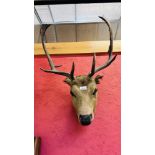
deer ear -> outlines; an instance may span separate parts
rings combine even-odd
[[[71,79],[67,78],[63,81],[66,83],[71,86],[72,84],[72,83]]]
[[[97,75],[95,78],[95,80],[96,84],[100,84],[100,81],[98,80],[102,79],[103,75]]]

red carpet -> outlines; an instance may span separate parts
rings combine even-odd
[[[98,85],[99,94],[98,103],[96,111],[96,115],[91,125],[87,126],[81,126],[78,122],[73,108],[72,107],[71,99],[69,91],[69,86],[63,82],[65,77],[60,76],[43,72],[39,68],[41,67],[47,69],[49,69],[48,63],[46,58],[42,56],[35,57],[34,61],[35,65],[35,106],[34,104],[35,111],[34,118],[35,122],[34,126],[35,130],[35,136],[40,136],[42,140],[41,147],[41,155],[120,155],[121,142],[120,131],[121,130],[120,113],[121,108],[120,107],[120,71],[121,57],[119,54],[116,59],[111,66],[98,73],[105,75],[101,81],[101,84]],[[75,75],[83,74],[87,74],[90,70],[91,66],[92,56],[88,55],[79,55],[75,56],[54,56],[53,58],[56,65],[62,64],[63,66],[58,70],[70,71],[73,60],[75,63]],[[107,56],[97,56],[97,65],[101,64],[106,61]]]

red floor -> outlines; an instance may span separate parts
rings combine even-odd
[[[81,126],[78,122],[73,108],[72,107],[71,99],[69,91],[69,86],[63,82],[65,77],[53,74],[45,73],[39,69],[40,67],[45,68],[49,68],[47,61],[45,57],[35,57],[35,106],[34,104],[35,112],[34,118],[35,122],[34,126],[35,128],[35,136],[41,136],[42,140],[41,149],[41,155],[120,155],[120,142],[120,109],[121,111],[120,102],[120,79],[121,81],[120,72],[121,57],[119,54],[116,59],[112,65],[104,70],[99,72],[104,74],[104,78],[98,86],[99,94],[98,103],[96,111],[96,115],[94,120],[91,125],[87,126]],[[87,74],[90,70],[92,57],[87,55],[81,56],[55,56],[54,61],[56,65],[63,64],[60,70],[70,71],[73,59],[75,63],[75,75],[83,74]],[[97,64],[102,64],[108,56],[97,56]]]

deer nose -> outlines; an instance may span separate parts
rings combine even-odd
[[[79,116],[80,120],[80,123],[83,125],[89,125],[91,123],[92,115],[92,114],[88,115],[81,115]]]

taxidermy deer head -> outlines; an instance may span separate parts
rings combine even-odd
[[[51,69],[50,70],[46,70],[41,68],[40,69],[44,71],[44,72],[57,74],[60,75],[65,76],[66,78],[64,82],[68,84],[70,87],[70,92],[73,104],[73,108],[74,107],[79,121],[81,125],[89,125],[92,121],[94,119],[94,115],[97,102],[97,95],[98,93],[97,84],[99,84],[99,80],[103,77],[100,75],[95,76],[97,77],[93,77],[96,73],[103,69],[107,67],[115,60],[116,56],[112,56],[113,46],[113,39],[112,30],[110,25],[108,21],[102,17],[98,17],[101,18],[107,25],[109,30],[110,36],[110,43],[108,51],[108,60],[102,65],[96,68],[95,65],[95,55],[94,53],[91,70],[87,75],[74,76],[74,70],[75,66],[73,61],[72,66],[70,73],[65,72],[61,71],[59,71],[55,68],[62,66],[60,65],[58,66],[54,65],[53,61],[50,56],[45,46],[45,33],[49,25],[43,25],[40,32],[41,32],[42,40],[42,45],[46,55]]]

